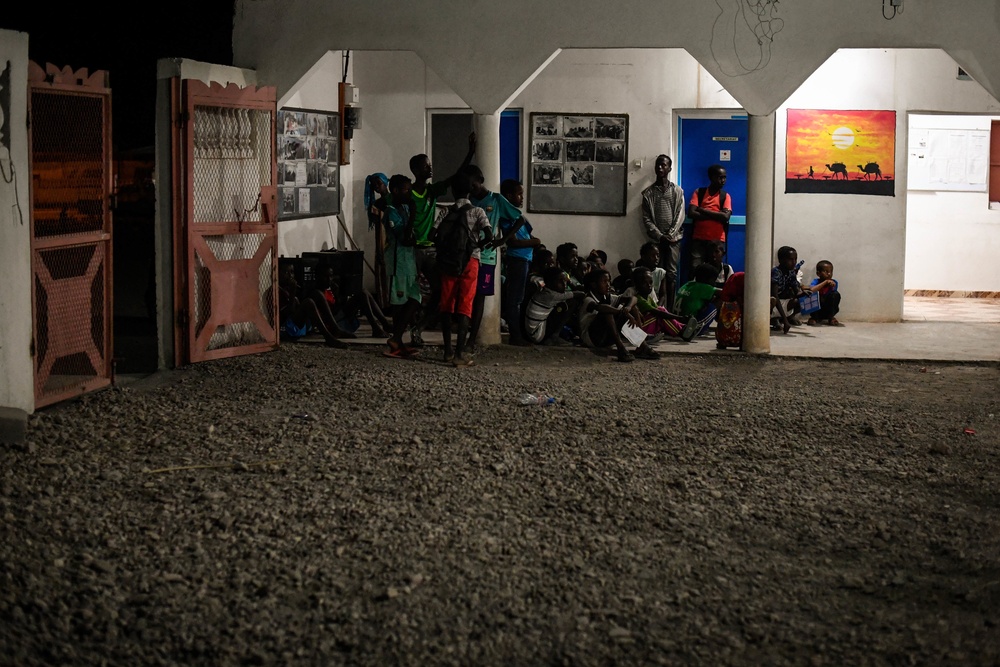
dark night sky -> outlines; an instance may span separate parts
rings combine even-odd
[[[21,5],[20,11],[35,10],[29,15],[0,17],[0,28],[27,32],[29,36],[29,58],[44,66],[47,61],[60,67],[109,70],[112,93],[113,141],[116,151],[152,146],[154,139],[154,123],[156,88],[156,61],[161,58],[186,58],[224,65],[232,65],[232,34],[233,3],[229,0],[204,0],[197,4],[183,0],[175,3],[136,3],[131,5],[96,3],[63,4],[59,2]]]

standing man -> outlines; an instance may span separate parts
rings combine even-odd
[[[433,170],[429,157],[425,154],[418,154],[410,158],[409,166],[414,178],[410,192],[414,213],[414,230],[417,244],[414,251],[417,270],[424,278],[430,289],[431,294],[423,299],[422,310],[410,330],[411,346],[419,348],[424,346],[422,334],[437,314],[441,291],[439,273],[436,268],[436,253],[433,243],[429,237],[436,220],[438,198],[446,194],[454,175],[441,181],[431,182]],[[476,136],[474,132],[469,135],[469,147],[465,159],[456,172],[461,172],[471,161],[476,149]]]
[[[690,253],[689,270],[692,277],[696,267],[712,258],[716,246],[725,245],[732,208],[731,197],[723,190],[727,177],[726,171],[720,164],[713,164],[707,171],[710,182],[708,187],[697,188],[689,203],[688,214],[694,221]]]
[[[654,166],[655,182],[641,193],[643,222],[648,236],[659,244],[660,266],[666,271],[665,282],[666,297],[664,305],[668,311],[673,311],[674,302],[677,286],[683,228],[683,223],[685,218],[684,195],[682,188],[668,180],[672,167],[672,159],[664,153],[657,156]]]

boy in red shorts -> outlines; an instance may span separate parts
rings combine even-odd
[[[440,227],[435,229],[430,237],[438,243],[437,254],[441,278],[441,296],[439,304],[445,361],[451,361],[457,367],[474,365],[471,356],[465,356],[465,347],[475,299],[480,269],[480,255],[482,247],[493,242],[492,228],[484,209],[472,205],[469,199],[471,180],[466,174],[459,174],[452,179],[452,191],[456,204],[441,225],[451,224],[450,217],[454,213],[460,217],[457,223],[465,226],[467,234],[468,258],[450,273],[447,267],[454,266],[455,258],[447,256],[448,251],[444,246],[444,236],[448,233]],[[457,324],[457,335],[454,351],[451,340],[452,323]]]

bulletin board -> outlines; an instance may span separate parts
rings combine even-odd
[[[915,190],[987,192],[990,147],[990,130],[934,128],[911,128],[909,134],[908,157],[908,189]]]
[[[277,220],[285,220],[335,215],[340,212],[340,122],[339,113],[306,109],[282,108],[277,111],[276,128],[277,182],[279,203]]]
[[[528,151],[530,156],[527,194],[528,212],[624,216],[626,212],[628,141],[628,114],[531,113]]]

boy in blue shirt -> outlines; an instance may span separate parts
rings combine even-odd
[[[505,280],[503,298],[503,315],[508,325],[511,345],[522,346],[531,346],[531,342],[525,337],[522,328],[522,310],[529,272],[533,257],[534,249],[540,245],[540,240],[532,235],[532,227],[526,219],[521,217],[522,224],[518,225],[515,220],[505,217],[500,220],[499,225],[503,235],[501,242],[507,244],[507,250],[504,256]],[[524,192],[522,184],[518,180],[508,179],[501,183],[501,195],[519,210],[523,205]]]
[[[472,184],[470,199],[471,204],[484,210],[489,220],[495,241],[484,247],[481,252],[479,279],[473,309],[472,323],[470,327],[469,344],[475,345],[482,320],[485,297],[495,294],[494,278],[497,259],[497,249],[505,240],[499,237],[498,230],[500,220],[506,218],[514,221],[512,229],[525,223],[520,211],[499,193],[492,192],[485,187],[483,173],[477,165],[469,165],[461,171],[470,177]]]
[[[838,290],[839,284],[833,277],[833,264],[827,260],[822,260],[816,264],[817,278],[813,279],[809,287],[809,291],[819,293],[820,303],[820,308],[810,315],[806,325],[813,326],[825,321],[832,326],[843,326],[836,318],[840,306],[841,296]]]

